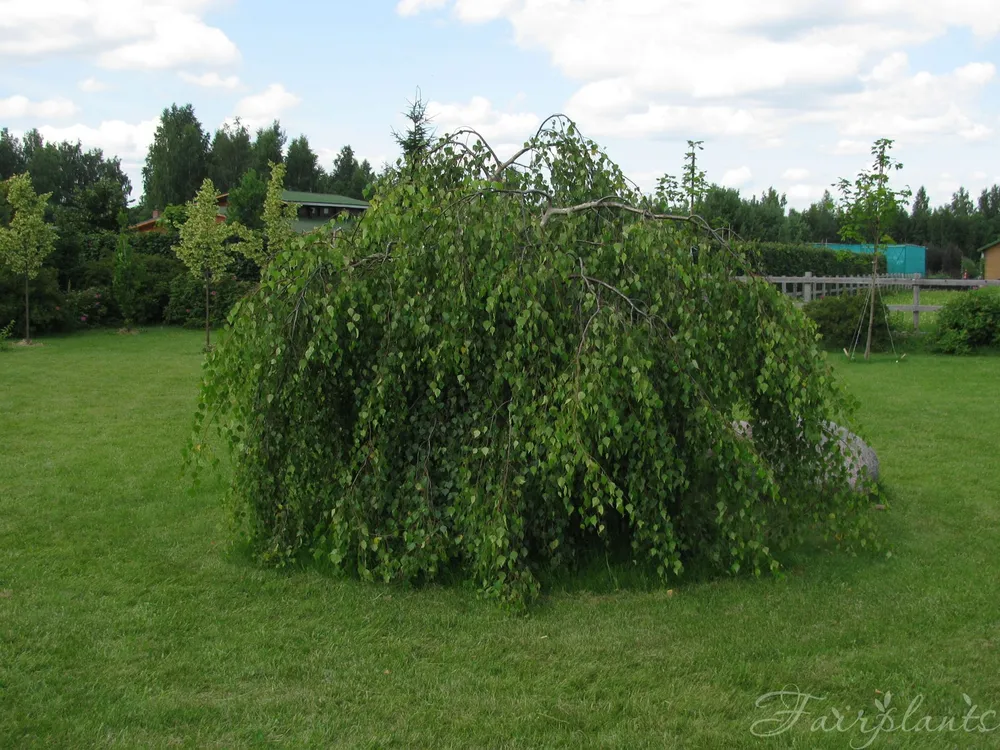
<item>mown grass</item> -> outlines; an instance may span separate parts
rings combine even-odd
[[[956,295],[968,293],[967,290],[955,289],[922,289],[920,295],[920,305],[942,306],[955,299]],[[884,293],[883,298],[887,305],[909,305],[913,303],[913,297],[912,290],[905,291]],[[912,313],[896,312],[890,312],[890,318],[899,329],[905,331],[913,331]],[[924,312],[919,315],[920,331],[927,332],[935,330],[938,312]],[[988,287],[989,292],[1000,294],[1000,288],[994,287]]]
[[[983,707],[1000,710],[1000,463],[995,458],[1000,436],[1000,359],[919,356],[837,365],[845,384],[863,403],[859,424],[877,449],[895,506],[883,519],[894,556],[851,558],[823,550],[799,554],[780,580],[739,579],[678,584],[672,591],[626,584],[630,577],[612,568],[590,571],[582,583],[553,590],[527,617],[509,615],[459,586],[407,590],[333,579],[316,570],[278,572],[258,567],[231,548],[221,503],[222,477],[190,495],[179,482],[180,450],[191,423],[201,360],[199,333],[165,330],[135,336],[79,335],[0,355],[0,747],[523,747],[844,748],[867,740],[857,729],[846,733],[809,732],[810,717],[777,738],[753,737],[752,723],[772,715],[776,707],[754,708],[759,695],[791,685],[826,699],[809,710],[872,708],[878,691],[894,693],[894,706],[924,696],[920,715],[965,715],[964,692]],[[871,747],[998,747],[1000,735],[959,733],[884,734]]]

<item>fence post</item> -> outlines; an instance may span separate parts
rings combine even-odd
[[[813,289],[813,285],[807,281],[803,283],[803,299],[804,303],[808,303],[812,301]],[[813,275],[811,271],[806,271],[805,276],[807,279],[812,277]]]
[[[917,308],[920,303],[920,294],[919,275],[914,273],[913,296],[913,304],[915,308],[913,312],[913,321],[914,331],[919,331],[919,311]]]

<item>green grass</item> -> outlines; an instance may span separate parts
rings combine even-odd
[[[920,305],[942,306],[959,294],[969,293],[965,290],[945,289],[922,289],[920,295]],[[909,305],[913,303],[912,289],[907,291],[886,293],[883,298],[887,305]],[[889,313],[893,321],[902,330],[908,331],[913,330],[912,313],[894,312]],[[919,314],[920,331],[926,332],[935,330],[938,312],[927,312]],[[990,286],[989,291],[995,293],[1000,293],[1000,289]]]
[[[630,579],[610,569],[591,571],[583,584],[551,591],[527,618],[507,614],[460,586],[407,590],[333,579],[315,570],[280,572],[260,568],[231,550],[220,500],[221,478],[189,496],[178,482],[180,453],[194,407],[201,359],[199,333],[167,330],[127,337],[101,333],[46,340],[44,346],[0,355],[0,747],[524,747],[845,748],[863,735],[808,732],[808,719],[780,738],[756,739],[749,727],[773,711],[754,709],[756,697],[791,684],[826,699],[819,710],[872,707],[878,690],[894,693],[897,706],[924,695],[921,715],[964,715],[963,691],[985,707],[1000,710],[1000,463],[996,456],[1000,433],[1000,358],[912,357],[836,366],[862,405],[861,426],[880,454],[885,479],[895,500],[883,524],[895,547],[892,558],[851,558],[821,550],[798,555],[782,579],[682,583],[673,590],[615,584]],[[1000,747],[1000,733],[977,735],[884,735],[872,748]]]

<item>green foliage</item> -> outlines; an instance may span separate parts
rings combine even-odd
[[[204,285],[189,275],[183,273],[176,276],[171,280],[169,290],[169,301],[163,312],[163,321],[170,325],[178,325],[188,328],[204,327]],[[237,300],[241,299],[252,287],[251,283],[239,280],[232,274],[217,280],[210,292],[210,322],[213,327],[223,325]]]
[[[111,288],[101,286],[71,291],[65,295],[64,309],[66,313],[67,327],[71,329],[86,328],[97,328],[118,322],[121,318],[120,310],[116,304]]]
[[[984,274],[984,259],[975,260],[968,258],[963,258],[961,261],[961,266],[963,273],[966,277],[971,279],[982,278]]]
[[[192,199],[208,173],[209,136],[204,130],[191,104],[179,107],[175,104],[163,111],[143,169],[144,199],[149,208],[162,210],[170,205],[181,205]]]
[[[140,256],[142,267],[140,277],[142,281],[137,301],[137,322],[142,325],[168,322],[167,310],[171,297],[171,288],[177,278],[190,278],[183,264],[174,257],[156,256]]]
[[[263,217],[264,205],[267,198],[268,183],[256,170],[251,169],[243,175],[238,185],[231,190],[229,196],[229,204],[227,212],[227,221],[236,222],[254,231],[264,229]]]
[[[822,336],[825,345],[836,350],[851,346],[860,336],[866,335],[868,316],[867,293],[863,291],[859,294],[847,294],[824,297],[803,305],[803,312],[815,323],[818,331]],[[873,332],[873,349],[877,351],[888,351],[891,347],[890,328],[884,323],[891,320],[885,302],[880,297],[876,307],[876,319],[878,323]]]
[[[226,123],[214,133],[208,160],[208,176],[219,191],[223,193],[231,191],[240,181],[243,175],[250,169],[253,162],[253,148],[249,131],[237,117],[234,123]]]
[[[268,185],[262,215],[266,245],[266,253],[263,242],[255,242],[246,254],[260,266],[266,265],[272,255],[289,244],[295,236],[294,223],[297,215],[298,205],[293,203],[286,203],[281,199],[284,190],[285,164],[270,164],[271,176]]]
[[[270,126],[258,129],[252,151],[252,160],[251,165],[264,180],[270,180],[271,171],[271,165],[277,163],[283,163],[284,147],[288,137],[281,128],[279,121],[275,120]]]
[[[137,261],[126,231],[126,220],[123,216],[121,220],[121,228],[114,258],[113,290],[114,298],[122,314],[125,328],[130,331],[136,323],[138,314],[138,302],[141,267]]]
[[[375,176],[367,159],[359,164],[350,145],[346,145],[341,150],[333,164],[333,169],[323,182],[323,191],[361,200],[365,198],[367,189],[375,182]]]
[[[891,173],[902,169],[903,165],[891,157],[889,153],[893,144],[893,140],[883,138],[875,141],[871,150],[873,161],[872,167],[859,173],[853,182],[842,178],[837,184],[841,197],[841,219],[840,234],[844,241],[875,245],[876,253],[882,245],[893,242],[887,231],[899,209],[907,204],[912,192],[908,188],[895,190],[889,185]]]
[[[7,325],[0,329],[0,353],[10,351],[11,347],[10,340],[12,336],[16,320],[12,319]]]
[[[577,136],[574,125],[556,117],[530,143],[530,167],[499,169],[488,147],[444,140],[403,171],[384,178],[363,221],[332,243],[321,235],[294,239],[265,269],[260,287],[233,308],[228,335],[207,361],[192,458],[205,455],[205,425],[215,423],[226,439],[233,465],[232,502],[261,558],[279,564],[310,554],[363,579],[427,582],[456,567],[486,594],[520,605],[536,597],[542,571],[567,569],[597,551],[616,548],[668,579],[695,563],[731,573],[774,571],[782,551],[815,531],[854,549],[873,543],[868,500],[851,492],[834,441],[821,443],[826,419],[842,420],[848,407],[816,347],[813,326],[769,284],[737,281],[748,261],[730,247],[710,247],[690,223],[659,221],[623,207],[644,200],[596,145]],[[733,428],[737,413],[755,423],[752,442]],[[695,262],[691,244],[704,248]]]
[[[689,213],[694,214],[707,189],[706,172],[698,169],[697,162],[697,152],[703,150],[703,141],[687,140],[688,150],[685,155],[685,167],[684,188],[687,199]]]
[[[206,178],[196,198],[187,205],[187,219],[180,229],[180,242],[175,248],[176,255],[187,267],[192,276],[200,281],[204,290],[204,301],[206,349],[210,348],[210,327],[211,289],[214,282],[223,275],[232,262],[234,252],[241,252],[251,259],[259,254],[259,242],[252,232],[237,222],[218,222],[217,192],[211,180]]]
[[[934,343],[938,350],[950,354],[969,354],[980,348],[993,347],[1000,347],[1000,290],[987,288],[953,295],[938,314],[938,324]]]
[[[150,232],[134,233],[129,234],[129,241],[137,254],[144,256],[157,256],[171,259],[175,257],[173,249],[180,237],[171,233]]]
[[[55,233],[52,227],[45,222],[45,207],[51,194],[36,195],[29,173],[11,177],[7,182],[6,199],[14,211],[8,227],[0,227],[0,263],[13,273],[30,279],[36,276],[44,260],[54,249]]]
[[[50,267],[43,267],[35,278],[29,281],[30,317],[31,329],[35,334],[66,331],[71,328],[70,321],[65,309],[65,295],[60,289],[57,269]],[[8,273],[0,273],[0,320],[15,320],[17,329],[23,331],[25,324],[24,291],[24,279]]]
[[[778,243],[747,243],[742,246],[751,257],[758,259],[757,268],[759,273],[771,276],[803,276],[807,271],[817,276],[863,276],[870,273],[872,263],[870,255],[806,245]],[[878,260],[880,274],[886,272],[886,257],[880,253]]]
[[[423,101],[419,88],[414,100],[410,104],[405,116],[410,123],[408,130],[402,134],[394,131],[393,135],[403,154],[404,161],[409,164],[416,161],[426,153],[431,144],[434,134],[430,118],[427,113],[427,104]]]
[[[45,258],[53,251],[56,235],[54,228],[45,221],[45,212],[50,193],[36,195],[30,175],[26,173],[12,177],[6,181],[5,196],[13,215],[7,227],[0,227],[0,268],[5,268],[23,279],[25,319],[25,342],[31,343],[30,320],[30,280],[36,277]]]
[[[844,240],[873,245],[872,279],[865,352],[864,357],[868,361],[873,344],[877,301],[878,297],[875,279],[877,272],[877,260],[880,247],[893,241],[888,233],[889,228],[909,199],[911,192],[908,188],[896,191],[889,185],[891,172],[901,170],[903,165],[889,155],[893,143],[891,139],[881,138],[872,145],[873,166],[860,172],[854,182],[842,178],[837,184],[841,197],[840,233]]]
[[[311,192],[318,192],[324,176],[316,154],[311,148],[307,137],[303,135],[291,141],[285,160],[287,172],[285,181],[289,190]]]
[[[0,181],[5,181],[15,175],[26,171],[26,166],[23,149],[20,139],[9,132],[8,128],[4,127],[0,132]]]

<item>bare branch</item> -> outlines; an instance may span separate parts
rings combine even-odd
[[[534,150],[536,146],[530,145],[521,149],[505,162],[500,165],[490,178],[493,183],[499,181],[505,171],[510,167],[522,156]]]

